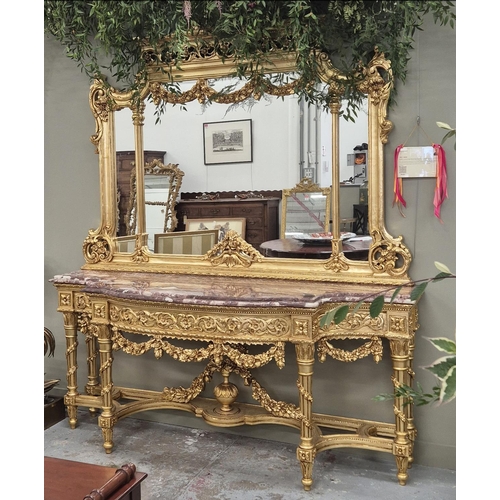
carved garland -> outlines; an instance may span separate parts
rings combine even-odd
[[[377,364],[382,359],[383,347],[381,337],[373,337],[371,340],[350,352],[345,350],[333,347],[327,340],[323,339],[319,340],[317,346],[318,358],[320,362],[325,362],[327,354],[333,358],[343,362],[353,362],[368,356],[369,354],[373,355],[374,360]]]
[[[311,423],[300,410],[298,407],[292,404],[272,399],[267,392],[256,380],[246,368],[236,366],[231,361],[226,359],[221,363],[210,362],[202,373],[194,379],[190,387],[186,389],[181,387],[177,388],[164,388],[162,396],[165,401],[188,403],[197,397],[205,387],[206,383],[211,381],[214,372],[224,370],[230,372],[234,372],[244,379],[244,385],[252,387],[252,396],[263,408],[274,416],[287,419],[292,419],[304,423],[307,427],[311,427]],[[307,398],[311,400],[311,395]]]
[[[161,358],[164,351],[173,358],[182,362],[199,362],[211,357],[217,364],[221,363],[224,356],[230,359],[238,366],[249,369],[256,368],[263,366],[275,359],[277,365],[280,369],[284,367],[285,361],[284,346],[284,342],[278,342],[266,352],[255,355],[251,355],[244,352],[240,349],[225,343],[219,342],[215,342],[206,347],[197,349],[186,349],[174,346],[160,336],[155,336],[151,339],[145,342],[133,342],[125,338],[117,328],[113,327],[113,334],[112,338],[114,350],[121,350],[129,354],[139,356],[153,349],[154,354],[157,359]]]
[[[249,81],[241,88],[232,92],[222,94],[209,86],[206,79],[198,79],[191,89],[181,93],[168,91],[164,84],[157,82],[150,83],[150,90],[154,104],[158,106],[162,101],[171,104],[184,104],[196,100],[201,103],[205,103],[208,99],[220,104],[226,104],[242,102],[250,97],[259,100],[262,96],[263,92],[274,96],[281,97],[294,94],[295,89],[300,81],[298,80],[278,86],[274,85],[268,80],[260,76]]]

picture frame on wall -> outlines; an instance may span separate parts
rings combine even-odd
[[[253,161],[252,134],[252,119],[246,119],[244,120],[238,120],[219,122],[208,122],[203,124],[204,158],[205,165],[209,165],[235,163],[245,163]]]
[[[226,235],[227,231],[232,230],[236,231],[241,238],[245,239],[246,218],[223,218],[211,219],[207,218],[195,219],[184,218],[184,222],[186,231],[218,230],[218,242],[222,241]]]

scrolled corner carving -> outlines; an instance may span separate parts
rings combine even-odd
[[[371,268],[375,273],[385,272],[393,276],[403,276],[407,274],[412,258],[409,250],[402,242],[402,236],[389,240],[384,238],[379,230],[372,231],[373,242],[370,248],[368,259]]]
[[[370,95],[373,103],[377,105],[382,101],[387,101],[392,87],[393,87],[393,76],[390,61],[386,59],[384,53],[379,51],[377,46],[375,49],[375,54],[367,67],[362,69],[363,79],[358,86],[361,91]]]
[[[236,231],[229,230],[223,240],[215,245],[212,249],[203,256],[203,260],[209,260],[213,266],[224,265],[228,267],[233,267],[238,266],[249,267],[255,262],[262,262],[263,256],[249,244],[245,240],[240,237]]]
[[[95,119],[96,125],[96,130],[89,140],[96,146],[96,153],[98,153],[98,147],[102,134],[102,122],[108,120],[109,112],[113,110],[112,101],[110,97],[109,89],[106,89],[105,83],[97,79],[91,86],[89,94],[89,101],[90,107]]]
[[[113,245],[110,238],[106,235],[89,233],[89,234],[84,241],[83,246],[83,252],[86,263],[95,264],[101,262],[110,262],[114,256],[112,251]]]

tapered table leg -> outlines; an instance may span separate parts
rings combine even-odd
[[[416,438],[417,432],[414,421],[414,417],[413,413],[414,405],[412,404],[405,405],[405,409],[407,416],[408,427],[407,425],[410,446],[408,468],[411,468],[414,459],[413,455],[414,449],[414,445]],[[414,333],[410,339],[409,346],[409,365],[407,377],[407,382],[406,382],[409,387],[413,386],[414,375],[413,366],[413,359],[415,344],[415,338]]]
[[[393,445],[393,453],[395,457],[398,470],[397,476],[400,485],[405,485],[408,477],[407,471],[409,464],[410,451],[412,446],[409,438],[408,421],[408,410],[405,405],[408,399],[401,397],[395,397],[393,406],[395,417],[395,437]],[[408,385],[409,381],[410,358],[409,351],[410,339],[390,340],[391,355],[393,367],[393,382],[395,389],[402,384]]]
[[[97,341],[94,335],[86,335],[87,353],[87,369],[88,371],[86,389],[87,394],[96,396],[100,394],[100,384],[98,374],[98,365],[97,360],[98,356]],[[90,406],[89,411],[93,414],[97,413],[97,408]]]
[[[99,425],[103,433],[104,447],[107,454],[111,453],[113,446],[113,428],[115,421],[112,393],[113,388],[112,375],[112,365],[113,361],[112,350],[112,344],[109,327],[106,325],[97,325],[98,335],[98,339],[100,363],[101,397],[102,412],[98,419]]]
[[[77,314],[72,312],[65,312],[63,313],[66,344],[67,381],[67,392],[64,399],[65,404],[67,409],[69,425],[71,429],[75,429],[77,425],[77,412],[76,397],[78,396],[77,377],[77,371],[78,367],[77,360],[77,350],[78,346],[77,331]]]
[[[301,437],[299,446],[297,449],[297,457],[300,462],[302,471],[302,483],[305,490],[307,491],[311,489],[313,464],[315,459],[316,451],[313,439],[311,423],[312,419],[312,380],[314,360],[314,343],[302,343],[296,345],[296,353],[298,368],[298,381],[300,408],[302,414],[304,418],[301,422]]]

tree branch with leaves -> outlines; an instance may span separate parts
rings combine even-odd
[[[396,397],[402,397],[406,399],[406,404],[413,403],[418,406],[433,403],[447,403],[456,398],[456,344],[453,340],[443,337],[427,338],[436,348],[445,354],[430,365],[421,367],[428,370],[436,376],[438,382],[432,389],[431,393],[425,392],[421,385],[417,382],[416,389],[404,384],[399,385],[392,394],[381,394],[373,398],[378,401],[392,400]],[[370,302],[369,313],[371,318],[375,318],[380,315],[386,302],[387,295],[391,293],[389,303],[393,303],[400,293],[403,287],[413,286],[410,296],[411,301],[418,301],[429,285],[447,279],[455,279],[456,275],[451,272],[445,264],[434,262],[439,273],[433,277],[413,281],[386,289],[382,294],[378,292],[367,295],[352,308],[348,305],[342,305],[326,313],[320,320],[320,327],[328,326],[333,322],[339,324],[346,319],[347,315],[356,312],[365,303]]]

